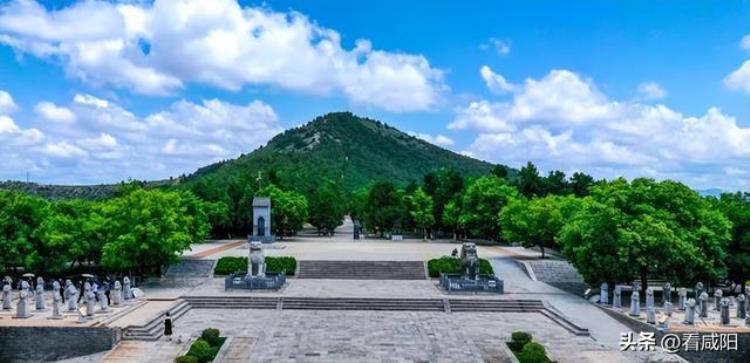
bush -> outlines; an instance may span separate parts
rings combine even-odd
[[[530,333],[525,332],[521,331],[516,331],[518,332],[513,332],[511,336],[511,340],[508,344],[509,348],[516,353],[521,352],[526,344],[532,341],[532,337]]]
[[[186,355],[184,356],[179,356],[175,358],[174,362],[177,363],[199,363],[198,359],[195,357],[190,355]]]
[[[204,341],[208,342],[211,347],[217,347],[221,345],[222,344],[222,340],[220,337],[220,333],[218,329],[210,328],[208,328],[203,331],[201,335],[201,339],[206,340]]]
[[[187,355],[195,357],[199,363],[204,363],[211,362],[218,352],[218,347],[214,347],[212,348],[208,342],[202,339],[198,339],[197,341],[192,344],[189,350]]]
[[[227,275],[237,272],[246,272],[248,265],[248,258],[243,256],[237,257],[226,256],[220,258],[214,270],[214,274],[218,276]],[[295,274],[297,263],[296,259],[293,257],[283,256],[281,257],[265,257],[268,272],[278,272],[285,271],[287,276],[291,276]]]
[[[449,257],[448,255],[437,259],[432,259],[428,261],[428,270],[430,277],[439,277],[441,273],[456,274],[461,273],[461,262],[460,258]],[[479,258],[479,270],[480,274],[486,274],[490,275],[494,273],[490,263],[485,259]]]
[[[523,349],[517,356],[519,363],[546,363],[551,362],[546,355],[545,348],[540,344],[536,342],[528,342],[523,348]]]

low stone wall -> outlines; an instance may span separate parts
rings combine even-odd
[[[750,362],[750,333],[737,333],[738,347],[738,351],[713,351],[709,350],[699,351],[690,350],[690,351],[681,350],[677,353],[679,356],[692,363],[721,363]],[[662,332],[654,326],[628,317],[622,314],[607,308],[599,306],[594,304],[616,320],[629,328],[637,334],[640,332],[651,332],[655,334],[657,346],[661,341],[662,337],[669,332]],[[698,341],[702,342],[704,334],[709,337],[712,333],[698,333],[699,337]],[[681,336],[681,333],[676,334]]]
[[[88,327],[0,327],[0,362],[29,362],[50,361],[75,357],[92,354],[112,349],[119,342],[121,334],[120,330],[101,327],[92,328]]]

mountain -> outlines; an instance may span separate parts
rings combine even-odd
[[[379,121],[360,117],[348,112],[338,112],[321,116],[302,126],[288,130],[270,140],[267,145],[236,159],[221,162],[207,166],[186,177],[185,183],[192,184],[205,179],[224,180],[239,176],[246,180],[255,180],[259,171],[267,180],[269,176],[284,186],[305,192],[324,180],[335,181],[343,191],[350,191],[378,180],[389,180],[399,185],[404,185],[412,181],[421,181],[424,174],[435,170],[452,168],[467,176],[476,176],[489,173],[494,165],[449,151],[402,132]]]

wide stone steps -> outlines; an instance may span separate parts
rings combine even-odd
[[[285,297],[282,302],[282,309],[293,310],[369,310],[392,311],[444,311],[444,305],[442,300],[436,299],[373,299],[369,298],[365,299],[351,298],[295,298]]]
[[[298,278],[309,279],[338,279],[361,280],[422,280],[426,279],[425,266],[423,261],[332,261],[310,260],[301,260],[299,264]]]
[[[149,322],[141,326],[129,326],[124,329],[122,335],[122,340],[143,340],[154,341],[159,339],[163,334],[163,323],[166,312],[169,311],[171,317],[173,322],[186,313],[191,309],[191,304],[183,300],[178,303],[166,311],[162,312],[156,316]]]
[[[224,309],[277,309],[279,302],[279,297],[265,297],[243,296],[187,296],[182,298],[194,308],[215,309],[219,308]]]
[[[462,299],[449,299],[448,302],[451,312],[478,312],[482,311],[487,312],[538,312],[546,308],[540,300],[484,300]]]

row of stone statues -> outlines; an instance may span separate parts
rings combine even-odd
[[[97,299],[100,305],[100,312],[108,312],[110,300],[113,306],[118,306],[125,303],[134,298],[129,277],[124,277],[122,283],[115,281],[113,290],[107,298],[104,288],[95,281],[86,281],[83,285],[82,291],[78,290],[71,280],[66,280],[64,289],[61,295],[62,287],[58,281],[54,281],[52,285],[52,319],[63,319],[62,308],[64,298],[67,304],[67,312],[78,312],[78,301],[83,299],[85,306],[85,317],[93,317]],[[33,296],[35,303],[36,312],[42,312],[47,310],[44,287],[45,283],[43,277],[37,277],[35,293],[31,291],[29,281],[21,279],[16,306],[16,318],[27,318],[31,316],[29,301]],[[2,296],[2,310],[12,310],[13,292],[12,286],[13,280],[7,275],[3,281]]]
[[[694,325],[696,309],[701,318],[709,317],[709,293],[703,289],[703,284],[699,282],[696,286],[694,292],[696,298],[688,298],[688,292],[686,288],[677,289],[679,299],[677,309],[685,312],[684,324]],[[717,288],[714,292],[713,310],[720,313],[720,320],[722,324],[728,325],[730,321],[729,307],[736,307],[736,318],[745,319],[745,324],[750,326],[750,297],[741,294],[736,297],[732,296],[728,298],[723,296],[723,290]],[[654,299],[654,289],[650,287],[646,291],[646,322],[652,324],[656,324],[656,309]],[[640,286],[636,282],[632,287],[629,311],[629,316],[640,317]],[[673,310],[673,305],[671,301],[672,288],[670,283],[665,283],[662,289],[662,308],[666,316],[671,317]],[[613,308],[622,308],[622,285],[616,285],[613,292],[613,300],[611,304]],[[609,304],[609,287],[607,283],[603,283],[600,287],[600,304]]]

